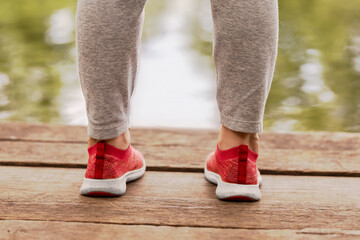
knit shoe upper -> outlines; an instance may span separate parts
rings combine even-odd
[[[126,150],[119,149],[115,147],[104,142],[99,142],[88,149],[89,156],[87,168],[85,175],[85,178],[94,179],[112,179],[119,178],[126,173],[143,167],[143,157],[141,153],[130,145]]]
[[[246,184],[258,184],[258,171],[256,165],[256,161],[258,157],[258,154],[250,150],[247,145],[242,145],[225,150],[220,150],[217,144],[216,150],[209,155],[206,164],[207,170],[213,172],[221,176],[222,181],[229,183]]]

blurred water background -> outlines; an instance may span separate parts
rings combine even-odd
[[[301,0],[293,1],[279,0],[280,22],[280,39],[276,70],[266,108],[264,120],[264,130],[283,132],[288,131],[337,131],[360,132],[360,0],[345,1],[329,0]],[[87,122],[84,102],[79,83],[76,62],[75,35],[75,22],[76,0],[51,1],[47,0],[0,0],[0,121],[9,121],[56,123],[86,126]],[[212,57],[212,21],[209,0],[149,0],[146,6],[146,16],[143,31],[140,64],[135,92],[132,99],[132,126],[215,128],[219,125],[218,111],[215,99],[215,73]]]

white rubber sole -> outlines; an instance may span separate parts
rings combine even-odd
[[[217,185],[216,191],[216,195],[219,199],[223,200],[227,200],[250,201],[257,201],[261,199],[261,192],[259,188],[261,184],[262,178],[258,170],[258,185],[228,183],[223,181],[219,175],[213,172],[207,170],[207,165],[204,169],[206,179],[213,184]]]
[[[83,195],[96,196],[120,196],[126,193],[126,183],[132,181],[136,180],[140,178],[144,175],[146,167],[145,160],[143,160],[143,167],[126,173],[122,177],[114,179],[93,179],[85,178],[79,192]]]

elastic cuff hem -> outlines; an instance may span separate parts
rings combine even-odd
[[[238,120],[231,118],[221,117],[221,124],[227,128],[228,128],[231,130],[239,132],[254,133],[259,133],[263,131],[263,123],[261,122],[246,122]]]
[[[88,135],[94,139],[103,140],[114,138],[119,136],[125,132],[129,127],[127,123],[116,127],[107,129],[102,129],[94,128],[89,125],[87,129],[88,129]]]

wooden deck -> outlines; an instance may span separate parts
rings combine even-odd
[[[283,134],[266,132],[260,134],[261,144],[260,148],[259,167],[263,175],[262,200],[254,203],[223,202],[215,198],[215,186],[206,181],[202,173],[205,157],[215,148],[217,131],[200,131],[176,129],[131,129],[133,145],[144,154],[148,167],[145,176],[141,179],[128,185],[127,193],[123,197],[113,198],[94,198],[82,196],[79,193],[87,161],[86,143],[87,137],[85,127],[75,127],[51,125],[33,125],[17,123],[1,123],[0,128],[0,239],[230,239],[360,239],[360,134],[352,133],[330,133],[316,132]]]

